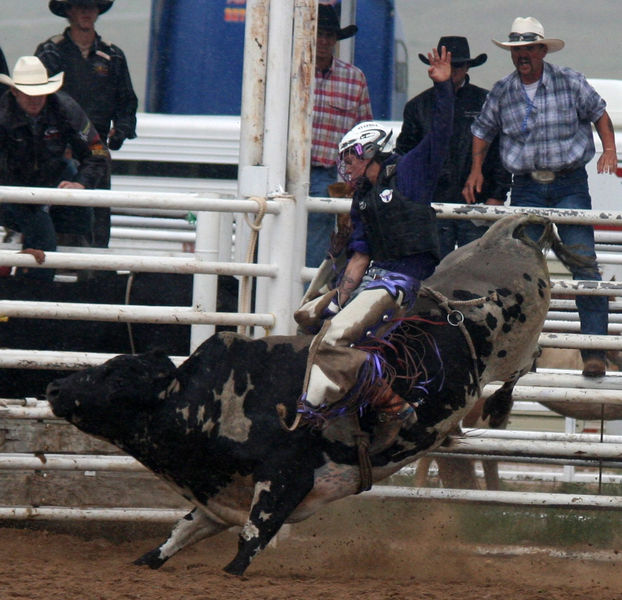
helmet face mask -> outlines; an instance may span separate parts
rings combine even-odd
[[[372,160],[363,157],[364,152],[359,143],[340,154],[337,167],[338,172],[341,178],[348,183],[355,186],[365,173],[367,166]]]
[[[339,144],[339,152],[338,171],[342,178],[352,184],[355,184],[360,177],[355,175],[354,171],[359,169],[348,168],[355,164],[354,161],[365,161],[365,167],[361,175],[364,174],[367,165],[378,153],[383,151],[392,134],[392,130],[387,130],[379,123],[372,121],[365,121],[357,125],[348,132],[344,136]],[[349,157],[349,162],[345,161]]]

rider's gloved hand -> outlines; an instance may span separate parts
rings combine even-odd
[[[341,309],[336,296],[335,296],[324,310],[322,316],[323,319],[329,319],[335,316]]]

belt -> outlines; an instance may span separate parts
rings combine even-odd
[[[546,169],[536,170],[526,173],[515,174],[513,179],[520,178],[525,178],[529,177],[536,182],[544,184],[552,183],[556,178],[568,175],[580,169],[582,167],[570,167],[555,171]]]

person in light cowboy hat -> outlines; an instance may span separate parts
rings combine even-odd
[[[343,135],[358,123],[373,119],[370,97],[365,76],[360,69],[334,56],[337,42],[355,35],[358,30],[356,25],[341,27],[337,13],[331,5],[319,3],[318,8],[318,28],[316,46],[315,82],[313,116],[310,179],[309,195],[313,197],[329,197],[328,186],[338,180],[337,167],[338,145]],[[335,216],[327,213],[309,213],[308,218],[306,254],[306,266],[318,267],[326,256],[331,234],[335,227]]]
[[[489,91],[471,83],[468,72],[471,67],[478,67],[486,62],[487,56],[484,52],[471,59],[468,39],[461,36],[444,36],[439,39],[438,50],[443,46],[451,53],[451,77],[455,92],[453,129],[448,156],[441,171],[434,195],[434,202],[445,203],[463,203],[462,190],[470,171],[472,139],[470,128],[474,118],[479,113]],[[396,152],[404,154],[417,145],[430,129],[436,102],[435,87],[430,87],[406,103],[403,113],[402,129],[397,139]],[[503,204],[509,191],[510,176],[501,164],[498,147],[498,137],[488,155],[483,169],[485,182],[478,201],[488,204]],[[482,236],[487,229],[487,224],[477,224],[470,220],[458,219],[439,219],[437,223],[439,238],[441,259],[453,250]],[[427,57],[419,53],[420,60],[425,64],[429,64]]]
[[[50,77],[41,61],[36,56],[25,56],[18,59],[11,77],[0,73],[0,81],[11,88],[0,97],[0,182],[5,185],[29,187],[87,188],[94,189],[108,170],[109,154],[98,133],[80,106],[68,95],[60,91],[63,81],[63,72]],[[76,228],[74,235],[87,235],[91,228],[92,212],[88,207],[48,207],[37,205],[3,203],[0,220],[4,226],[23,233],[23,249],[56,250],[56,231],[50,212],[53,208],[64,209]],[[30,269],[22,275],[38,279],[51,280],[55,274],[52,269]],[[65,158],[65,153],[69,147],[78,164]]]
[[[585,166],[595,155],[592,122],[602,143],[603,151],[597,162],[597,173],[613,173],[618,165],[613,127],[604,101],[581,74],[572,69],[551,64],[544,60],[548,53],[561,50],[565,45],[561,39],[546,37],[542,24],[534,17],[519,17],[514,20],[507,42],[492,40],[498,47],[510,51],[515,71],[496,83],[489,94],[480,114],[473,123],[473,166],[463,192],[467,202],[473,202],[482,185],[482,163],[491,140],[499,134],[501,157],[505,167],[512,173],[511,206],[575,209],[592,209]],[[608,304],[605,296],[578,296],[576,300],[583,334],[606,335],[608,330]],[[593,226],[559,224],[558,229],[563,242],[595,261]],[[606,371],[604,350],[581,350],[584,363],[583,375],[587,377],[602,377]],[[574,279],[601,280],[598,267],[575,269],[572,273]],[[535,230],[529,233],[535,238],[540,232]]]
[[[49,0],[49,9],[54,15],[68,19],[69,25],[62,34],[56,35],[37,46],[35,53],[46,67],[49,74],[65,71],[65,80],[63,89],[77,101],[87,114],[110,150],[119,150],[126,139],[136,138],[136,114],[138,103],[132,84],[125,55],[119,47],[102,39],[95,29],[95,24],[99,16],[111,8],[114,0]],[[110,227],[110,208],[98,207],[94,210],[95,218],[93,237],[93,246],[106,247],[109,241]],[[110,189],[110,173],[100,187]]]

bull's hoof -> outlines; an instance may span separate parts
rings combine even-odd
[[[134,565],[141,566],[145,565],[154,570],[159,569],[166,561],[166,559],[161,558],[159,549],[155,549],[148,552],[133,562]]]
[[[223,571],[228,574],[236,576],[242,576],[244,573],[248,565],[242,564],[238,560],[234,559],[234,560],[224,567]]]

